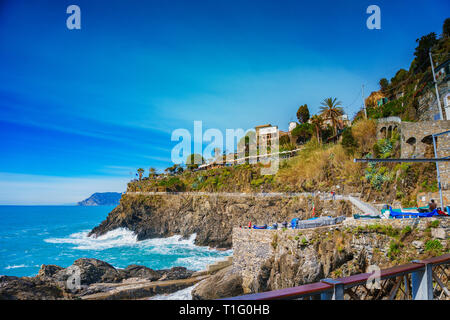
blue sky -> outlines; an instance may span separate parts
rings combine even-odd
[[[376,89],[379,78],[392,77],[399,68],[409,68],[417,38],[430,32],[441,33],[443,23],[450,8],[449,1],[232,1],[228,0],[190,1],[102,1],[98,0],[44,1],[2,0],[0,4],[0,150],[0,204],[51,204],[76,202],[94,192],[123,191],[136,168],[157,167],[160,171],[170,165],[170,151],[176,143],[170,141],[171,132],[178,128],[193,129],[193,120],[202,120],[204,129],[251,128],[262,123],[270,123],[286,130],[299,105],[307,103],[312,112],[317,112],[321,101],[328,96],[338,97],[351,117],[361,106],[361,84],[365,85],[367,94]],[[66,25],[66,9],[71,3],[81,7],[81,30],[67,30]],[[376,3],[381,9],[381,30],[367,30],[366,25],[366,7]]]

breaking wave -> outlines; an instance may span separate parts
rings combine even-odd
[[[10,269],[25,268],[29,266],[22,264],[18,265],[14,265],[10,266],[10,265],[4,268],[4,269],[8,270]]]
[[[98,237],[88,237],[89,229],[81,232],[74,233],[65,238],[51,238],[43,240],[48,243],[63,244],[72,244],[77,245],[72,249],[85,250],[103,250],[115,247],[132,246],[137,244],[137,236],[131,231],[124,228],[118,228]]]
[[[189,287],[175,292],[170,294],[162,294],[151,297],[149,300],[192,300],[192,296],[191,293],[195,286],[196,285]]]
[[[165,238],[156,238],[138,241],[136,234],[125,228],[119,228],[97,237],[88,237],[89,230],[75,233],[63,238],[52,238],[44,239],[45,242],[55,244],[72,245],[70,249],[96,252],[94,256],[102,260],[102,255],[109,260],[115,265],[119,267],[125,264],[120,262],[119,255],[124,259],[128,259],[145,264],[150,260],[156,259],[161,260],[166,260],[167,263],[161,262],[157,267],[183,266],[191,270],[202,270],[207,266],[232,254],[232,250],[222,251],[218,251],[205,246],[198,246],[194,244],[196,234],[191,235],[190,237],[185,239],[178,235]],[[118,250],[122,251],[112,253],[111,250]]]

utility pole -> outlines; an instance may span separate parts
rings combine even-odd
[[[439,190],[441,209],[442,207],[442,211],[444,211],[444,205],[442,192],[440,174],[439,165],[436,161],[437,180]],[[434,151],[435,158],[437,158],[436,135],[434,134],[432,135]],[[449,133],[447,130],[447,134]],[[445,134],[445,133],[446,132],[442,133]],[[440,135],[439,133],[438,135]]]
[[[367,118],[367,112],[365,103],[364,94],[364,83],[362,86],[362,95],[363,105],[365,116],[366,120]]]
[[[433,60],[432,58],[431,47],[429,51],[429,55],[432,71],[434,84],[435,84],[436,95],[437,99],[439,112],[440,114],[440,118],[441,120],[445,120],[443,114],[441,106],[439,93],[438,89],[438,85],[436,79],[434,68]]]

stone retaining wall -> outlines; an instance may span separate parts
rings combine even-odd
[[[450,218],[396,219],[358,219],[348,218],[341,224],[330,226],[308,229],[265,230],[233,228],[233,273],[238,273],[242,276],[244,293],[257,292],[263,290],[258,287],[259,278],[264,271],[264,266],[269,260],[281,261],[280,257],[288,255],[293,262],[302,264],[293,275],[285,278],[297,277],[304,283],[318,281],[317,277],[327,275],[332,268],[330,262],[324,261],[324,255],[318,255],[314,246],[309,245],[314,238],[326,243],[328,238],[336,230],[347,230],[350,235],[356,228],[374,224],[389,225],[397,229],[402,229],[407,226],[421,230],[425,230],[431,221],[440,220],[439,228],[432,229],[433,236],[441,240],[445,246],[450,232]],[[351,248],[346,250],[356,256],[363,252],[368,262],[372,261],[374,250],[386,255],[389,249],[390,238],[373,232],[367,232],[353,237],[351,241]],[[329,244],[333,248],[337,248],[337,251],[341,250],[338,243]],[[274,286],[285,287],[286,282],[282,285],[272,283],[272,291]],[[271,278],[276,280],[277,275],[271,274]],[[287,283],[293,286],[300,282]],[[279,271],[283,273],[292,271]],[[302,273],[301,278],[298,273]],[[330,259],[335,260],[335,257]]]

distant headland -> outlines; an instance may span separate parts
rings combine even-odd
[[[82,206],[99,206],[108,205],[115,206],[119,204],[119,201],[121,197],[122,193],[114,192],[106,192],[102,193],[95,193],[93,194],[88,198],[84,200],[77,203],[77,205]]]

